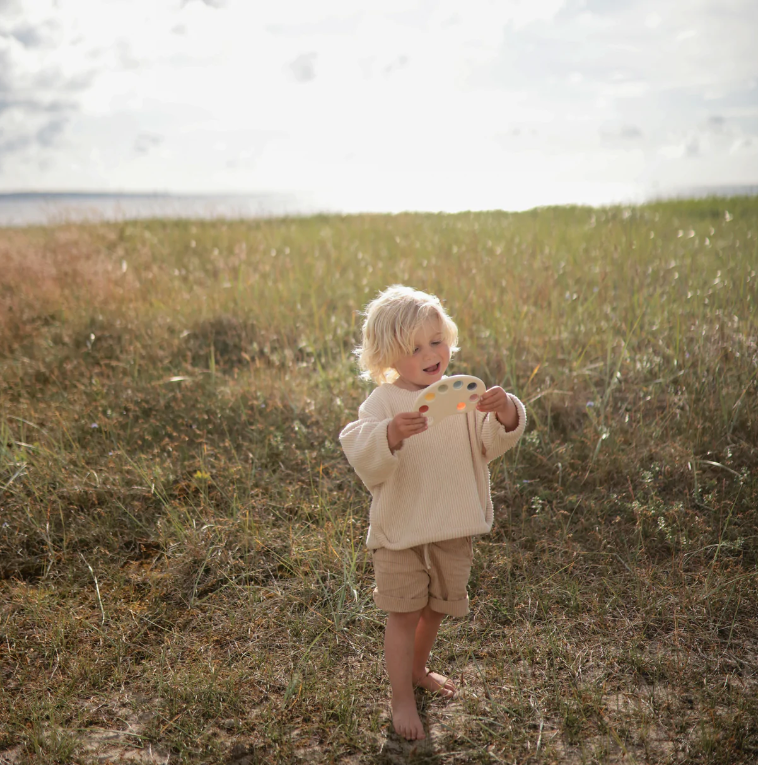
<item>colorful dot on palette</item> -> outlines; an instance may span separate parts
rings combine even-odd
[[[418,393],[414,401],[413,410],[422,414],[425,418],[427,427],[435,426],[450,416],[457,416],[474,410],[476,403],[486,391],[485,385],[480,379],[470,375],[458,375],[441,380]]]

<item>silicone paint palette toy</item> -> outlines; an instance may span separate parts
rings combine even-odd
[[[457,375],[444,378],[421,391],[414,403],[413,411],[417,411],[425,415],[427,419],[427,427],[438,423],[449,416],[468,412],[474,410],[480,398],[486,390],[484,383],[479,378],[469,375]]]

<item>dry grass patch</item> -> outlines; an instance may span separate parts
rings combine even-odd
[[[758,756],[758,587],[758,450],[755,242],[758,208],[749,200],[710,200],[603,210],[550,209],[521,214],[414,215],[215,222],[154,221],[4,232],[0,284],[0,761],[26,763],[162,762],[181,763],[405,762],[428,763],[752,763]],[[391,730],[382,657],[383,617],[372,605],[372,570],[365,548],[367,494],[343,458],[336,436],[367,394],[351,362],[363,305],[377,290],[400,280],[441,293],[459,324],[463,348],[453,368],[505,386],[527,402],[531,426],[518,447],[492,467],[496,528],[477,543],[468,619],[444,622],[434,666],[458,678],[463,691],[451,704],[418,694],[430,737],[424,745],[400,742]]]

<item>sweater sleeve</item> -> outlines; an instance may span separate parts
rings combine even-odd
[[[516,406],[518,417],[518,423],[516,429],[512,431],[506,431],[504,426],[498,420],[494,413],[488,413],[484,418],[481,429],[481,443],[482,453],[488,462],[500,456],[515,446],[523,434],[527,423],[527,417],[524,405],[514,394],[507,394]]]
[[[360,478],[370,491],[386,481],[397,468],[398,457],[390,451],[387,436],[387,428],[392,419],[375,400],[370,397],[360,406],[358,420],[347,425],[339,435],[340,442],[348,460]]]

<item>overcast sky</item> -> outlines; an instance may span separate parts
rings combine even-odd
[[[309,192],[321,199],[370,208],[442,209],[523,206],[565,201],[612,202],[643,190],[664,192],[692,186],[758,183],[758,0],[385,0],[375,3],[335,0],[0,0],[0,191],[61,190],[212,192]]]

